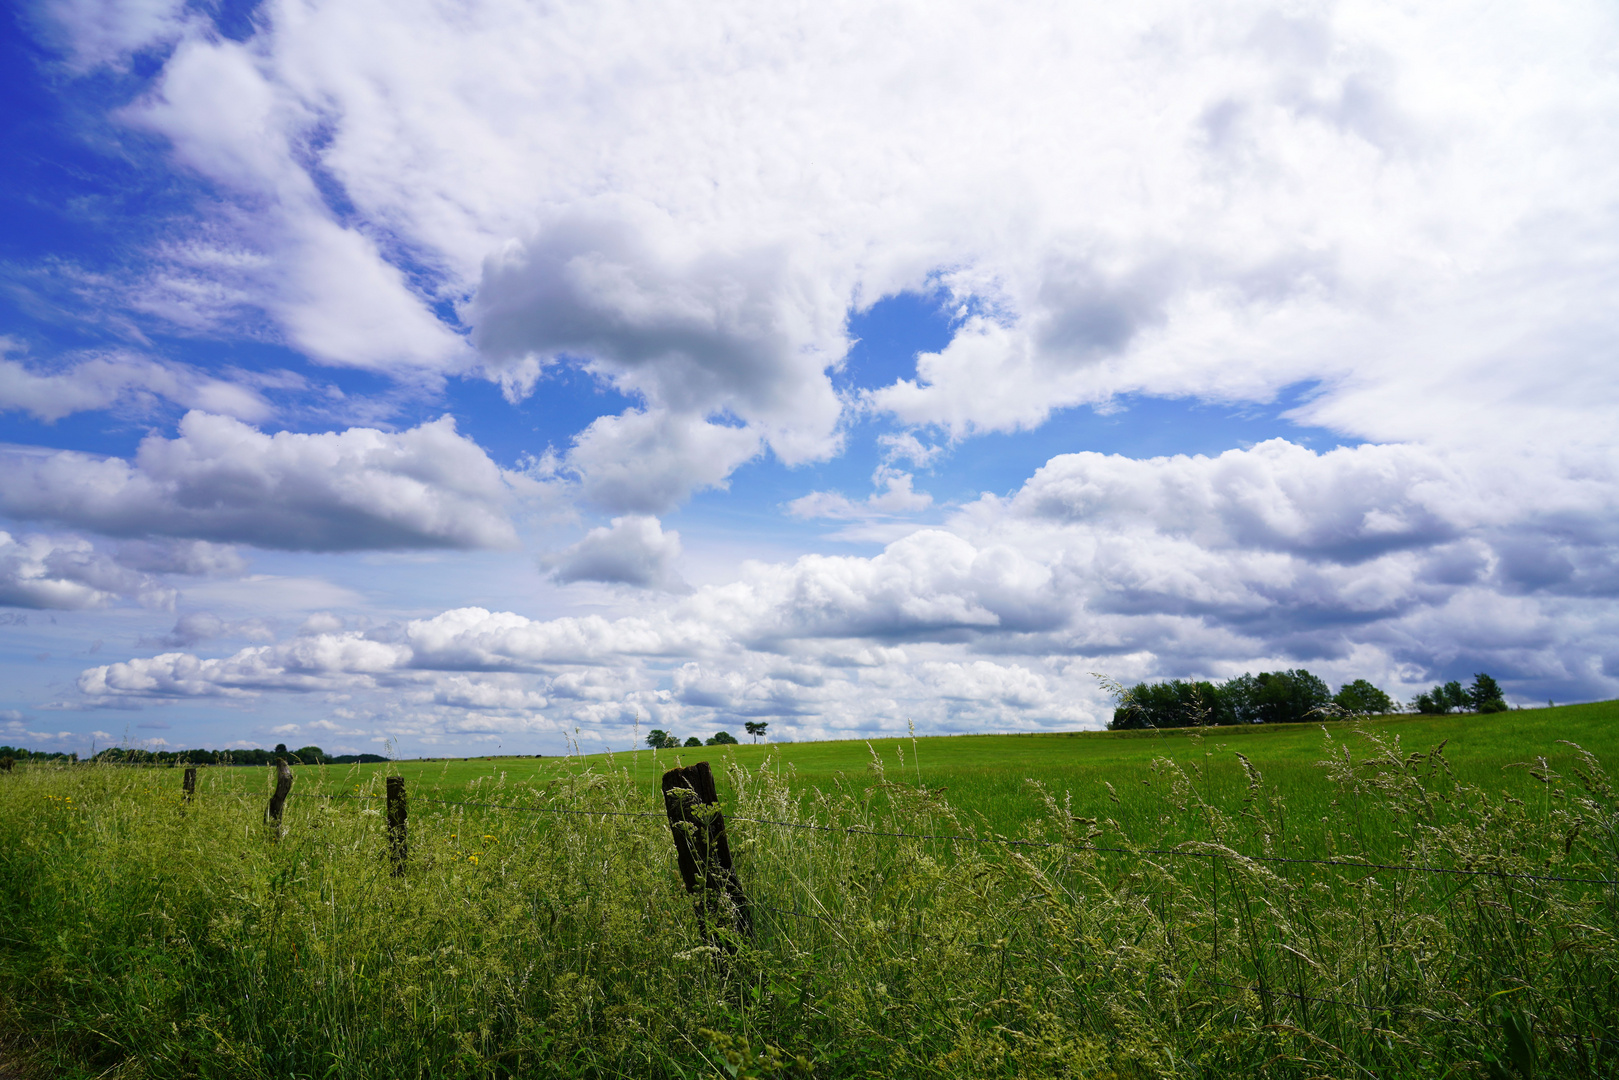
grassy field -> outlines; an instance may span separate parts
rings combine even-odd
[[[1531,1077],[1619,1075],[1618,804],[1599,762],[1619,756],[1619,702],[1476,717],[1386,718],[1364,724],[1187,732],[892,739],[548,759],[513,758],[299,771],[294,793],[376,797],[386,772],[404,775],[412,797],[410,870],[393,878],[376,799],[294,798],[280,833],[262,824],[268,769],[203,769],[196,801],[179,805],[179,770],[31,767],[0,777],[0,996],[35,1060],[58,1076],[442,1077],[591,1076]],[[756,933],[732,935],[726,910],[704,922],[681,887],[655,782],[676,759],[714,762]],[[982,841],[898,839],[873,833],[973,836]],[[528,807],[522,812],[449,805],[458,801]]]
[[[1619,705],[1618,701],[1487,715],[1393,716],[1352,723],[1177,729],[1154,732],[1087,732],[874,739],[653,750],[559,758],[503,757],[409,761],[388,765],[295,768],[298,792],[349,792],[384,772],[404,777],[412,794],[458,800],[496,784],[542,789],[583,771],[620,774],[645,795],[649,810],[661,807],[658,783],[663,771],[681,762],[732,763],[749,772],[770,761],[795,791],[844,787],[857,791],[874,784],[873,757],[881,762],[887,777],[941,792],[953,808],[991,831],[1013,836],[1046,813],[1027,782],[1034,779],[1052,792],[1072,795],[1077,813],[1133,817],[1159,813],[1163,771],[1153,764],[1163,758],[1201,774],[1208,797],[1225,802],[1242,797],[1248,779],[1238,755],[1246,756],[1281,796],[1304,811],[1328,801],[1320,763],[1330,751],[1363,751],[1368,735],[1396,741],[1413,753],[1444,745],[1446,762],[1459,781],[1523,797],[1538,789],[1528,767],[1543,756],[1555,770],[1568,771],[1581,747],[1603,760],[1619,760]],[[241,770],[240,783],[258,788],[267,784],[267,770]],[[728,792],[721,776],[722,805]]]

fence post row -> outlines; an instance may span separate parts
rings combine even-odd
[[[723,818],[717,807],[717,792],[708,762],[700,762],[694,765],[667,771],[662,778],[662,789],[680,870],[687,892],[698,895],[694,905],[704,936],[711,942],[734,950],[734,944],[722,941],[715,931],[716,917],[729,913],[730,928],[740,937],[752,937],[753,929],[750,906],[734,870]]]
[[[293,774],[285,759],[277,757],[276,762],[277,782],[266,812],[266,822],[274,826],[276,839],[280,838],[282,817],[285,802],[293,787]]]
[[[407,799],[403,777],[391,776],[386,779],[387,825],[393,876],[403,876],[408,853],[407,832]]]

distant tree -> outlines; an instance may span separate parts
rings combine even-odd
[[[1436,687],[1431,691],[1417,694],[1410,702],[1411,709],[1419,714],[1428,715],[1440,715],[1448,712],[1449,708],[1442,687]]]
[[[645,741],[648,746],[655,749],[663,748],[668,737],[668,733],[661,729],[652,729],[646,736]]]
[[[738,740],[728,732],[722,730],[706,740],[706,744],[711,746],[716,745],[731,745],[738,744]]]
[[[303,764],[320,764],[325,760],[326,756],[318,746],[311,745],[301,748],[294,752],[294,756]]]
[[[289,753],[287,746],[283,743],[278,743],[273,751],[275,755],[284,756]]]
[[[1231,706],[1223,688],[1207,681],[1171,680],[1159,683],[1141,683],[1125,692],[1118,704],[1109,725],[1114,730],[1150,728],[1169,728],[1234,723]]]
[[[1224,684],[1223,689],[1237,723],[1293,723],[1307,721],[1323,707],[1332,701],[1332,694],[1324,681],[1304,669],[1291,669],[1283,672],[1263,672],[1257,675],[1244,674]]]
[[[1430,691],[1417,695],[1411,703],[1414,710],[1420,713],[1430,715],[1442,715],[1469,708],[1469,697],[1459,681],[1454,680],[1443,684],[1434,686]]]
[[[1355,715],[1385,715],[1394,711],[1394,703],[1390,696],[1365,679],[1358,679],[1343,686],[1333,699],[1333,703],[1346,712]]]
[[[691,736],[686,739],[684,745],[686,747],[701,747],[703,744],[702,740],[695,736]]]
[[[1490,675],[1483,673],[1476,673],[1473,682],[1466,692],[1468,703],[1477,713],[1493,713],[1507,711],[1507,706],[1504,699],[1504,693],[1499,685]]]
[[[757,742],[758,738],[764,736],[769,722],[759,722],[747,721],[744,726],[747,733]]]

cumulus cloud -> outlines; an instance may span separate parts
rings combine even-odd
[[[202,643],[227,638],[257,641],[269,641],[274,639],[274,631],[264,619],[226,620],[211,612],[197,611],[184,614],[178,618],[172,630],[149,643],[160,647],[175,648],[190,648]]]
[[[134,569],[154,573],[169,573],[203,577],[234,577],[246,572],[248,564],[236,546],[197,540],[158,539],[125,541],[117,545],[117,562]]]
[[[823,371],[846,351],[843,329],[846,300],[822,278],[791,268],[788,253],[779,246],[729,252],[695,249],[687,238],[659,235],[675,232],[665,216],[627,208],[619,214],[591,213],[561,219],[527,242],[510,244],[486,261],[471,311],[475,343],[490,364],[497,367],[533,358],[549,364],[565,356],[581,357],[621,389],[638,393],[654,408],[696,418],[726,411],[752,424],[787,464],[830,453],[840,405]]]
[[[32,534],[18,537],[0,530],[0,605],[24,608],[74,610],[105,607],[121,599],[131,599],[149,607],[163,608],[172,606],[176,593],[154,577],[122,565],[82,537]]]
[[[724,486],[731,471],[760,452],[760,438],[756,431],[662,410],[629,410],[620,415],[596,418],[576,439],[565,460],[565,468],[577,476],[580,496],[589,503],[611,513],[647,515],[669,512],[698,490]]]
[[[87,669],[77,680],[80,690],[93,698],[144,697],[174,698],[239,697],[266,690],[328,691],[375,685],[376,677],[397,671],[409,660],[409,647],[369,640],[357,634],[323,635],[297,638],[285,644],[250,647],[224,659],[202,659],[187,653],[173,652]]]
[[[296,98],[266,67],[256,47],[211,34],[199,27],[179,41],[150,91],[124,111],[126,120],[169,139],[176,162],[213,182],[233,201],[215,215],[214,233],[185,240],[138,298],[142,306],[183,326],[216,329],[246,308],[257,307],[272,319],[290,343],[318,362],[388,371],[411,379],[464,364],[465,344],[439,319],[370,233],[341,224],[326,205],[318,181],[300,162],[309,132],[321,123],[318,103]]]
[[[605,699],[580,688],[607,679],[619,703],[603,722],[626,725],[642,712],[671,720],[777,716],[803,734],[891,728],[908,716],[955,728],[1099,723],[1106,707],[1087,673],[1102,669],[1123,678],[1172,675],[1220,677],[1303,662],[1338,682],[1366,676],[1400,694],[1442,677],[1490,669],[1521,697],[1610,695],[1619,689],[1616,538],[1598,500],[1609,487],[1590,471],[1572,476],[1526,462],[1519,476],[1497,465],[1484,476],[1426,448],[1367,445],[1319,452],[1276,440],[1222,455],[1136,459],[1088,453],[1056,457],[1010,497],[986,496],[956,512],[946,527],[918,530],[871,557],[807,555],[785,564],[748,563],[736,580],[648,606],[634,615],[538,618],[468,607],[398,625],[379,664],[360,633],[322,635],[325,668],[313,683],[309,662],[282,659],[286,645],[246,650],[226,662],[173,655],[92,669],[81,684],[92,698],[313,687],[454,674],[511,676],[493,702],[515,686],[555,723]],[[657,540],[651,521],[619,520],[576,551],[578,558]],[[1554,543],[1536,523],[1555,518],[1564,524]]]
[[[174,162],[210,181],[204,225],[174,239],[132,303],[186,328],[214,329],[251,316],[306,355],[417,381],[478,369],[521,399],[560,367],[583,367],[636,402],[580,430],[551,478],[608,517],[650,521],[762,454],[797,463],[835,453],[852,412],[891,426],[875,497],[814,492],[794,512],[861,520],[923,509],[911,473],[972,434],[1035,428],[1059,410],[1139,394],[1223,402],[1272,402],[1289,386],[1309,389],[1291,416],[1359,443],[1322,453],[1278,441],[1207,457],[1057,457],[1012,495],[986,497],[868,558],[818,556],[742,568],[730,583],[638,604],[632,616],[542,618],[466,607],[400,626],[390,678],[434,672],[545,697],[541,712],[609,721],[779,707],[806,731],[888,724],[932,701],[963,702],[952,724],[1089,708],[1084,674],[1213,674],[1302,661],[1403,686],[1478,663],[1526,695],[1615,692],[1615,629],[1614,276],[1619,148],[1599,137],[1619,113],[1613,12],[1584,0],[1463,18],[1442,5],[1397,11],[1373,0],[1327,6],[1045,4],[1014,19],[976,0],[904,9],[833,1],[794,10],[737,5],[696,21],[678,5],[599,3],[580,10],[479,0],[469,5],[272,3],[243,42],[160,5],[101,26],[89,0],[56,8],[87,63],[174,41],[127,120],[167,139]],[[133,461],[16,454],[0,485],[10,512],[129,536],[172,535],[311,550],[510,544],[499,471],[442,422],[399,435],[266,436],[215,416],[146,443]],[[853,312],[907,289],[950,298],[949,342],[917,357],[915,375],[833,393]],[[309,670],[271,644],[237,661],[174,658],[90,681],[92,695],[297,689]],[[671,537],[620,524],[574,551],[581,574],[647,580]],[[13,374],[12,400],[39,416],[105,395],[31,366]],[[627,672],[619,700],[571,696],[547,683],[601,668]],[[419,476],[442,451],[468,467]],[[248,447],[191,461],[201,442]],[[325,624],[306,640],[351,640]],[[379,676],[340,666],[327,680]]]
[[[932,505],[931,495],[913,490],[913,475],[887,466],[880,466],[873,476],[873,483],[884,489],[857,503],[841,493],[817,491],[793,500],[786,505],[787,512],[793,516],[803,518],[859,519],[915,513],[926,509]]]
[[[591,529],[583,539],[548,561],[552,568],[552,578],[561,583],[591,581],[678,592],[688,589],[675,567],[681,550],[678,532],[663,532],[658,519],[650,517],[620,517],[612,519],[610,526]]]
[[[73,413],[125,405],[140,412],[149,411],[154,399],[163,398],[185,407],[198,408],[255,423],[269,417],[274,410],[252,386],[217,379],[184,365],[166,364],[146,358],[115,353],[87,358],[52,368],[32,366],[10,357],[6,339],[0,339],[0,410],[24,411],[49,424]]]
[[[643,401],[647,438],[676,447],[693,425],[733,416],[755,446],[793,463],[836,452],[840,404],[828,379],[846,350],[845,314],[903,289],[943,290],[961,304],[949,345],[919,358],[916,377],[858,391],[858,406],[956,435],[1034,427],[1055,410],[1129,392],[1263,402],[1304,379],[1322,389],[1301,417],[1377,441],[1473,440],[1481,430],[1558,431],[1562,416],[1602,417],[1616,404],[1603,358],[1616,346],[1609,308],[1618,155],[1608,141],[1570,136],[1611,125],[1619,81],[1600,58],[1619,30],[1602,6],[1570,0],[1554,16],[1501,9],[1458,36],[1448,8],[1395,15],[1376,2],[1285,11],[1235,0],[1191,13],[1168,2],[1119,12],[1055,3],[1012,20],[974,0],[915,10],[830,3],[791,12],[732,9],[695,24],[679,6],[600,4],[576,16],[488,0],[452,14],[429,5],[273,3],[248,41],[235,41],[169,4],[138,6],[111,18],[90,0],[63,0],[51,9],[85,62],[112,61],[147,42],[175,41],[151,87],[123,117],[168,139],[174,162],[209,179],[219,195],[206,227],[169,244],[163,286],[142,296],[178,323],[220,327],[252,305],[307,356],[417,379],[479,366],[520,396],[554,364],[579,363]],[[691,489],[665,476],[667,495],[620,499],[608,512],[658,513]],[[721,478],[751,453],[738,446],[702,458]]]
[[[233,419],[192,411],[181,420],[178,438],[146,437],[132,461],[67,451],[51,452],[11,448],[0,476],[0,510],[16,518],[53,521],[124,537],[171,536],[297,550],[510,547],[517,541],[505,508],[511,491],[497,466],[446,417],[397,434],[363,427],[322,434],[264,433]]]

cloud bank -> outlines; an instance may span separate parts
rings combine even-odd
[[[263,433],[234,419],[193,411],[182,418],[177,439],[148,435],[131,461],[67,451],[49,452],[11,446],[0,452],[0,511],[17,519],[48,521],[119,537],[182,537],[302,551],[346,551],[368,549],[512,547],[517,539],[506,510],[511,491],[499,468],[447,418],[396,434],[363,427],[323,434]]]

